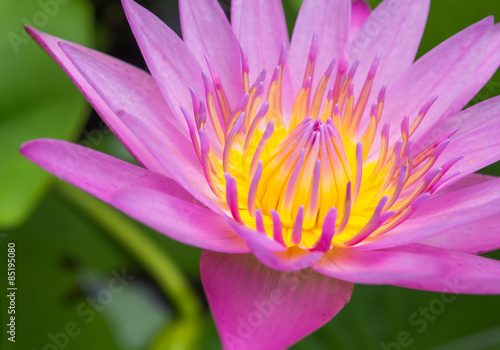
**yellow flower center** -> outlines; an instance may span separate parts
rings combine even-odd
[[[208,183],[215,194],[227,203],[226,211],[237,221],[262,233],[286,246],[298,246],[305,249],[326,251],[333,246],[352,246],[387,232],[407,218],[433,191],[436,183],[460,157],[455,157],[439,168],[431,170],[437,158],[449,141],[450,135],[445,135],[423,150],[414,155],[411,137],[435,100],[431,99],[412,120],[406,115],[401,124],[401,136],[395,143],[389,144],[389,122],[381,128],[379,145],[376,150],[372,150],[383,111],[385,95],[385,86],[380,90],[377,101],[371,106],[368,122],[362,123],[380,57],[375,59],[359,95],[354,97],[353,80],[359,61],[348,70],[339,66],[335,79],[331,79],[335,60],[328,68],[314,90],[312,82],[317,50],[317,40],[314,36],[302,85],[295,99],[291,113],[284,115],[281,101],[285,55],[284,47],[269,84],[265,84],[265,71],[259,75],[254,84],[250,85],[247,58],[242,50],[242,76],[244,95],[235,110],[229,107],[219,76],[211,61],[207,58],[210,76],[203,72],[205,88],[205,102],[200,101],[196,92],[192,91],[195,126],[184,109],[192,140],[203,166]]]

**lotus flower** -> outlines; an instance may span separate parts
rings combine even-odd
[[[494,98],[460,111],[489,79],[500,65],[500,30],[490,17],[470,26],[414,62],[431,0],[384,1],[372,12],[362,0],[304,0],[290,43],[282,7],[278,0],[232,0],[230,23],[216,0],[179,0],[183,41],[158,18],[131,0],[123,0],[125,13],[152,75],[98,52],[28,28],[33,38],[59,63],[142,167],[133,165],[79,145],[57,140],[34,140],[23,145],[21,153],[41,167],[175,240],[201,248],[201,278],[223,345],[227,349],[281,349],[291,345],[332,319],[350,299],[354,283],[385,284],[430,291],[481,294],[500,293],[500,262],[476,255],[500,247],[497,218],[500,213],[500,179],[472,173],[500,159],[500,98]]]

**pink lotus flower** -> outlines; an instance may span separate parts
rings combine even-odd
[[[372,12],[361,0],[304,0],[290,44],[281,3],[276,0],[232,0],[231,25],[215,0],[180,0],[183,41],[163,22],[131,0],[122,0],[126,15],[152,75],[105,55],[28,28],[31,35],[63,68],[143,168],[77,145],[57,140],[35,140],[22,146],[22,154],[40,166],[172,238],[203,249],[200,275],[222,341],[226,349],[279,349],[287,347],[326,323],[349,301],[354,283],[385,284],[431,291],[480,294],[500,293],[500,262],[475,255],[500,248],[497,220],[500,211],[500,179],[472,173],[500,159],[500,97],[494,98],[459,112],[489,79],[500,64],[500,30],[490,17],[465,29],[414,62],[427,17],[430,0],[385,1]]]

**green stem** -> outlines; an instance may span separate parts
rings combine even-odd
[[[91,218],[109,234],[126,248],[143,266],[156,281],[165,294],[178,309],[180,317],[184,319],[199,319],[201,312],[201,304],[198,297],[173,260],[153,243],[138,227],[133,221],[104,203],[76,188],[63,182],[58,182],[56,187],[58,191]]]

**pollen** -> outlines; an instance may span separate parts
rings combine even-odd
[[[208,72],[203,72],[204,96],[191,89],[194,118],[183,108],[192,143],[197,153],[210,188],[226,205],[223,209],[238,222],[255,230],[257,234],[263,234],[287,247],[295,246],[314,251],[326,251],[336,246],[354,246],[384,234],[405,220],[435,191],[437,183],[461,157],[455,157],[439,168],[434,167],[439,156],[450,141],[451,134],[442,136],[423,150],[414,151],[412,136],[438,96],[428,101],[416,116],[406,116],[400,125],[381,124],[386,90],[385,86],[375,93],[376,101],[369,101],[377,68],[381,59],[379,54],[374,60],[359,94],[355,96],[353,81],[360,61],[355,62],[349,67],[343,63],[339,65],[333,60],[317,83],[313,81],[319,39],[313,35],[301,89],[296,95],[290,111],[284,113],[282,103],[286,49],[284,45],[273,72],[262,71],[253,83],[249,82],[249,67],[246,53],[241,50],[243,96],[235,109],[230,108],[219,75],[209,57],[206,57]]]

